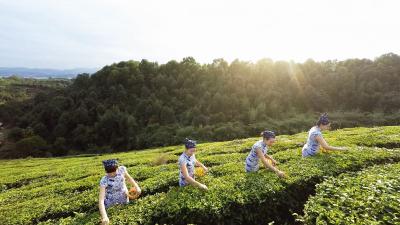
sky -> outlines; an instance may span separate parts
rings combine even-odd
[[[201,63],[211,63],[213,59],[223,58],[229,62],[236,59],[254,62],[263,58],[301,62],[311,58],[317,61],[354,58],[374,58],[389,52],[400,54],[400,1],[382,0],[378,1],[368,0],[274,0],[232,0],[228,1],[214,0],[193,1],[189,0],[141,0],[0,0],[0,67],[21,67],[62,69],[77,68],[98,68],[120,61],[145,59],[162,63],[191,56]]]

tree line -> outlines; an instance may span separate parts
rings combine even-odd
[[[17,102],[9,102],[0,107],[0,118],[10,129],[7,136],[9,141],[0,151],[3,157],[48,156],[58,156],[70,154],[111,152],[177,144],[181,144],[186,136],[202,141],[226,140],[256,135],[265,128],[273,129],[279,133],[295,133],[311,128],[320,112],[331,112],[335,127],[365,126],[399,124],[400,92],[400,56],[390,53],[373,59],[352,59],[341,61],[334,60],[319,62],[311,60],[301,63],[263,59],[255,63],[237,60],[230,63],[222,59],[217,59],[208,64],[200,64],[191,57],[162,64],[145,60],[137,61],[125,61],[106,66],[94,74],[80,74],[65,88],[59,88],[37,94],[34,98]]]

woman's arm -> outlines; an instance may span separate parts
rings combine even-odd
[[[99,209],[101,217],[101,221],[103,225],[108,225],[109,223],[109,219],[106,212],[104,203],[105,195],[105,187],[100,186],[99,199]]]
[[[130,175],[126,170],[125,175],[125,176],[128,181],[131,185],[135,187],[136,191],[138,194],[139,196],[141,193],[141,189],[138,184]]]
[[[341,150],[345,150],[345,148],[339,147],[337,147],[329,146],[325,140],[322,136],[317,136],[316,139],[321,146],[323,148],[327,150],[334,150],[338,151]]]
[[[196,160],[196,164],[195,162],[196,166],[202,167],[205,172],[208,172],[208,168],[201,163],[200,161]]]
[[[276,160],[274,160],[271,156],[267,155],[265,155],[265,159],[266,158],[270,160],[271,160],[273,166],[276,166],[277,163]]]
[[[261,160],[265,167],[271,170],[276,173],[279,177],[285,177],[285,176],[284,172],[280,171],[277,167],[275,167],[271,164],[268,162],[261,149],[257,149],[256,152],[258,156]]]
[[[181,170],[184,177],[187,182],[192,185],[200,188],[206,190],[208,190],[207,186],[198,182],[191,177],[189,176],[187,168],[185,164],[182,164],[181,166]]]

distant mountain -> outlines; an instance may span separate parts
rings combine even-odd
[[[60,70],[56,69],[40,68],[35,68],[13,67],[0,67],[0,77],[5,77],[14,75],[23,77],[28,78],[46,78],[50,77],[55,78],[73,78],[77,75],[83,73],[87,73],[91,74],[97,71],[99,69],[95,68],[80,68],[70,69]]]

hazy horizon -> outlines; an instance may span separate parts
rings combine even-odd
[[[132,61],[130,60],[136,61],[147,60],[151,62],[155,62],[159,64],[164,64],[170,61],[174,60],[179,62],[188,57],[193,57],[191,56],[187,56],[180,59],[172,59],[161,62],[154,60],[149,60],[144,58],[142,59],[127,59],[119,61],[112,62],[102,65],[98,67],[70,67],[66,68],[60,67],[61,68],[43,67],[35,67],[13,66],[0,66],[0,69],[8,68],[11,69],[19,69],[42,70],[53,70],[57,71],[80,70],[84,70],[88,69],[93,70],[99,70],[108,65],[112,65],[114,63],[118,63],[124,61]],[[257,63],[259,61],[267,59],[275,62],[282,61],[298,63],[304,63],[308,60],[312,60],[316,62],[332,61],[336,60],[338,61],[342,61],[354,59],[365,59],[374,60],[379,57],[383,55],[392,53],[398,55],[400,55],[394,52],[387,52],[370,58],[364,57],[357,57],[340,59],[340,60],[336,59],[332,59],[316,60],[312,58],[308,58],[302,61],[300,61],[281,59],[275,60],[271,58],[267,57],[257,59],[253,60],[243,60],[240,58],[235,58],[231,60],[228,60],[224,58],[216,58],[209,61],[199,62],[195,57],[194,59],[199,63],[205,64],[212,63],[214,60],[223,59],[229,63],[229,64],[236,60],[249,62],[253,63]]]

